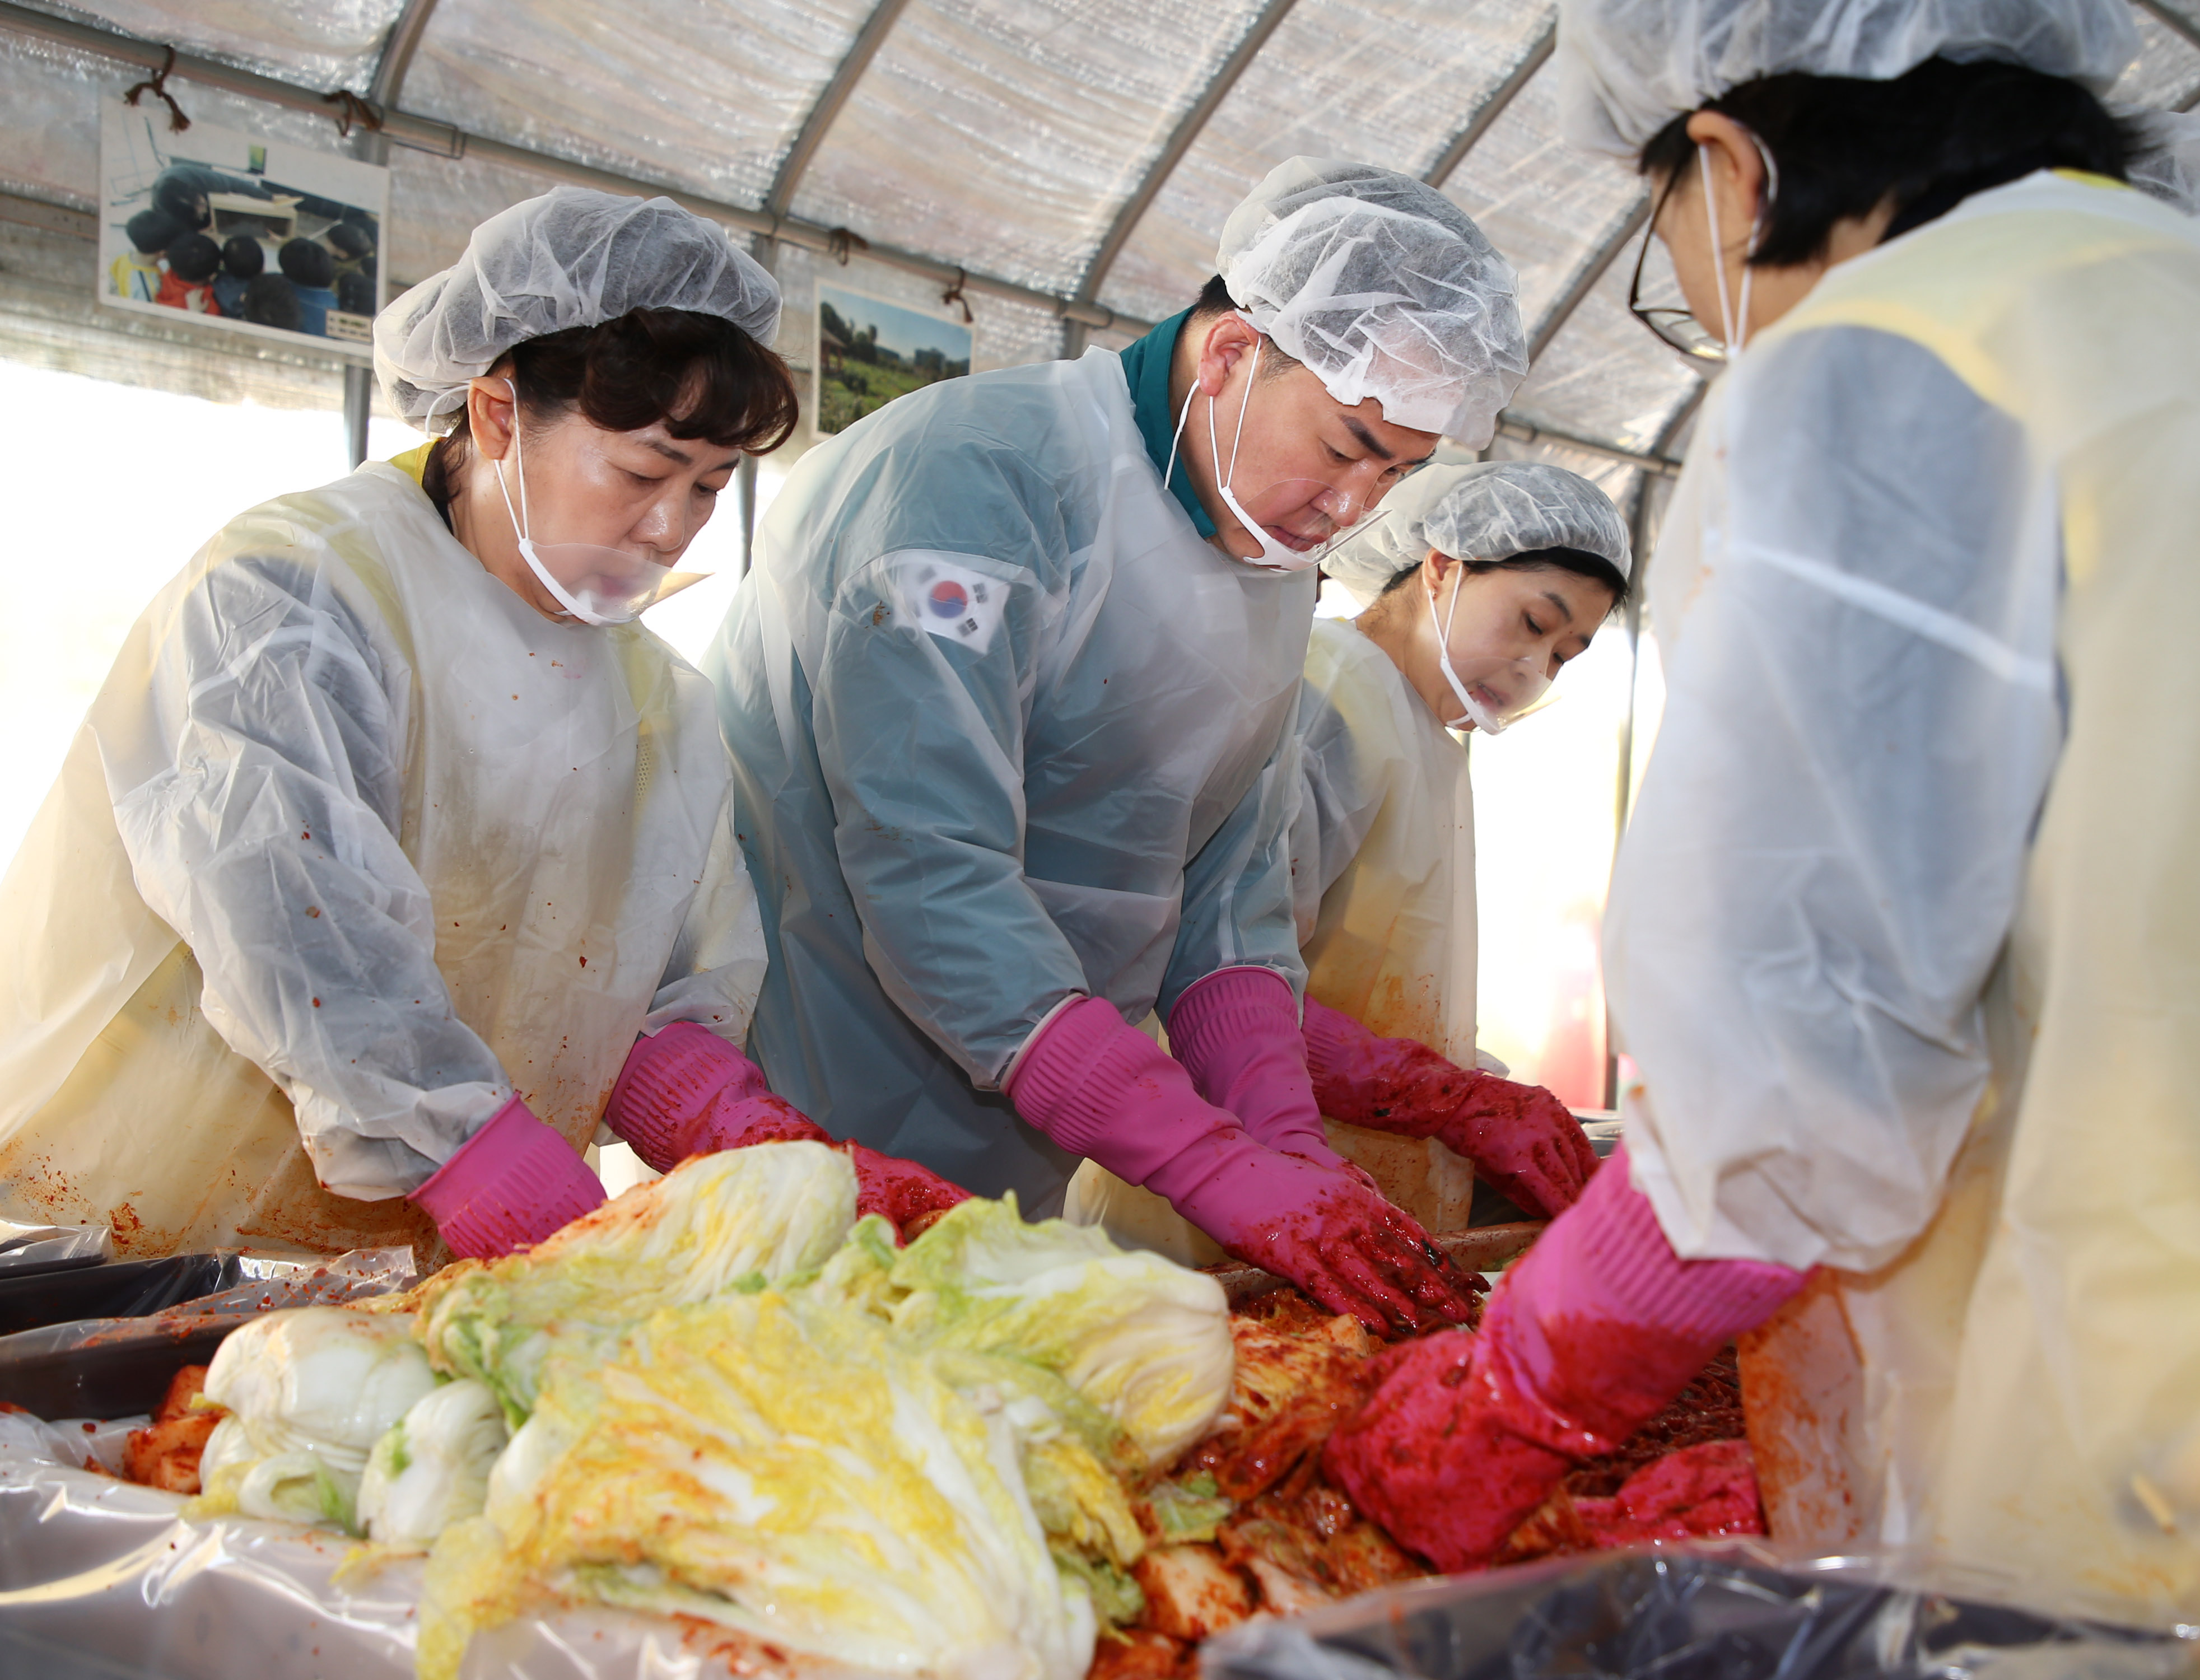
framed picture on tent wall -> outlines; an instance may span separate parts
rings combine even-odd
[[[222,331],[280,341],[309,340],[363,360],[371,354],[371,322],[384,298],[380,260],[388,197],[388,170],[351,159],[198,123],[174,133],[150,101],[143,110],[114,100],[104,107],[100,173],[98,296],[112,307],[151,313],[182,312]]]
[[[815,399],[811,412],[818,436],[837,433],[895,397],[970,371],[974,333],[970,325],[820,281],[816,287],[817,323]]]

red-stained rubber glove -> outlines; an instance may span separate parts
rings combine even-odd
[[[1355,1020],[1308,998],[1305,1008],[1304,1042],[1313,1090],[1321,1112],[1334,1119],[1395,1134],[1437,1139],[1467,1160],[1504,1195],[1530,1214],[1553,1218],[1577,1202],[1600,1163],[1581,1126],[1553,1092],[1477,1070],[1464,1069],[1413,1039],[1378,1038]]]
[[[606,1201],[602,1185],[564,1139],[533,1115],[516,1095],[435,1174],[407,1197],[431,1217],[452,1252],[464,1258],[494,1259],[537,1242]]]
[[[763,1071],[727,1040],[697,1023],[676,1022],[635,1041],[611,1092],[604,1115],[606,1124],[653,1170],[667,1173],[690,1156],[760,1141],[805,1138],[830,1140],[789,1104],[770,1094]]]
[[[1179,997],[1167,1022],[1171,1052],[1185,1067],[1201,1098],[1235,1116],[1256,1143],[1337,1169],[1347,1165],[1327,1144],[1308,1069],[1297,1001],[1288,981],[1274,969],[1249,966],[1220,969],[1197,980]]]
[[[736,1048],[700,1025],[682,1022],[635,1042],[606,1107],[606,1121],[655,1171],[668,1172],[690,1156],[767,1142],[803,1140],[823,1143],[847,1155],[857,1174],[857,1215],[881,1213],[898,1228],[968,1199],[970,1193],[916,1162],[881,1154],[858,1144],[837,1142],[791,1104],[769,1092],[763,1072]]]
[[[832,1144],[849,1156],[857,1178],[857,1216],[879,1214],[888,1219],[905,1239],[916,1233],[910,1227],[928,1224],[931,1217],[972,1197],[970,1192],[914,1161],[886,1155],[850,1140]]]
[[[1085,998],[1060,1011],[1027,1048],[1007,1088],[1021,1115],[1055,1142],[1160,1195],[1232,1255],[1290,1281],[1334,1312],[1349,1314],[1376,1332],[1465,1321],[1471,1309],[1469,1287],[1413,1220],[1353,1177],[1255,1143],[1232,1117],[1200,1098],[1184,1068],[1132,1027],[1105,1000]]]
[[[1761,1322],[1801,1286],[1806,1274],[1773,1264],[1736,1261],[1685,1261],[1672,1253],[1647,1200],[1630,1184],[1624,1148],[1498,1285],[1477,1332],[1436,1336],[1404,1349],[1365,1408],[1330,1437],[1324,1463],[1359,1507],[1401,1543],[1449,1572],[1481,1567],[1554,1489],[1574,1460],[1611,1452],[1668,1403],[1729,1338]]]

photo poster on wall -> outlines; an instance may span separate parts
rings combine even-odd
[[[181,311],[211,326],[254,337],[295,342],[304,338],[359,360],[370,356],[372,322],[385,296],[381,256],[388,197],[388,170],[358,161],[200,123],[172,133],[158,105],[135,108],[108,101],[102,122],[97,295],[108,305],[143,313]]]
[[[974,335],[970,325],[821,282],[817,284],[817,325],[813,419],[819,436],[838,433],[899,395],[969,372]]]

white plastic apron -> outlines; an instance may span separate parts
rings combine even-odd
[[[2040,176],[1993,196],[1905,256],[1891,248],[1842,287],[1826,283],[1776,331],[1856,325],[1914,339],[2027,430],[2045,493],[2060,510],[2064,584],[2057,649],[2069,719],[2004,954],[1984,999],[1993,1074],[1933,1222],[1894,1262],[1873,1273],[1828,1271],[1744,1347],[1751,1428],[1775,1537],[1826,1550],[1857,1537],[1916,1548],[2028,1605],[2143,1620],[2200,1614],[2200,664],[2189,652],[2200,618],[2200,229],[2131,193]],[[1717,458],[1695,462],[1660,549],[1663,599],[1687,603],[1693,554],[1732,492]]]
[[[1056,1211],[1077,1161],[1021,1120],[995,1086],[1049,1009],[1076,992],[1105,998],[1133,1021],[1216,969],[1253,963],[1296,980],[1286,857],[1296,700],[1314,579],[1263,574],[1201,541],[1148,456],[1118,358],[1097,350],[1078,361],[1032,365],[944,383],[886,407],[804,459],[759,534],[758,556],[706,668],[721,686],[740,827],[776,944],[750,1045],[777,1090],[837,1133],[917,1160],[982,1195],[1015,1190],[1028,1215]],[[933,613],[933,588],[966,602],[968,618]]]
[[[629,1046],[651,1016],[711,1020],[738,1039],[764,966],[752,895],[724,817],[727,771],[708,685],[640,625],[587,629],[543,620],[454,542],[419,489],[396,468],[372,464],[334,485],[263,506],[227,526],[138,620],[0,893],[0,941],[13,955],[0,993],[0,1211],[11,1217],[113,1224],[121,1250],[143,1256],[223,1244],[329,1252],[436,1238],[397,1184],[337,1196],[321,1187],[290,1097],[214,1030],[200,1008],[201,963],[138,891],[114,804],[149,772],[184,702],[176,685],[216,655],[173,642],[205,618],[185,609],[218,568],[275,553],[362,624],[401,737],[369,745],[395,760],[402,790],[401,852],[426,887],[433,927],[339,929],[356,940],[429,940],[453,1013],[488,1048],[482,1077],[449,1088],[374,1035],[373,999],[331,992],[295,1010],[269,1054],[376,1062],[383,1085],[417,1083],[439,1134],[417,1141],[444,1159],[517,1088],[535,1114],[584,1149]],[[294,951],[328,927],[318,909],[279,896],[226,910],[215,935],[248,951]],[[309,1092],[316,1121],[338,1133],[347,1125],[341,1079]],[[391,880],[393,905],[418,887]]]
[[[1301,709],[1301,746],[1308,782],[1323,782],[1322,799],[1308,789],[1295,832],[1294,869],[1298,884],[1328,877],[1311,916],[1301,915],[1302,951],[1308,968],[1308,996],[1359,1021],[1380,1036],[1417,1039],[1465,1068],[1475,1065],[1477,951],[1472,787],[1465,752],[1407,683],[1390,657],[1349,622],[1318,618],[1309,642]],[[1436,1140],[1405,1139],[1325,1120],[1331,1146],[1369,1172],[1388,1197],[1434,1232],[1466,1227],[1472,1198],[1472,1167]],[[1220,1248],[1183,1220],[1164,1200],[1086,1162],[1072,1181],[1065,1216],[1190,1264],[1213,1264],[1226,1257]],[[1351,823],[1356,834],[1320,832],[1322,816]]]

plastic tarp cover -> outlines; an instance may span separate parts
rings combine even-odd
[[[538,151],[746,205],[760,204],[805,116],[872,8],[862,0],[755,0],[736,6],[696,6],[680,0],[624,0],[616,7],[584,0],[542,0],[519,11],[499,0],[440,0],[401,91],[405,108]],[[518,196],[544,190],[539,179]]]
[[[45,1269],[57,1262],[107,1259],[113,1256],[112,1230],[107,1226],[38,1226],[0,1220],[0,1280],[12,1273],[32,1268]]]
[[[1533,0],[1478,0],[1471,7],[1449,0],[1298,0],[1220,105],[1137,226],[1098,296],[1109,306],[1157,319],[1187,307],[1214,269],[1218,237],[1231,212],[1273,167],[1293,155],[1353,159],[1419,175],[1436,161],[1477,105],[1509,71],[1542,27],[1546,9]],[[1478,224],[1488,206],[1459,200]],[[1483,226],[1508,262],[1518,262],[1493,230]]]
[[[0,1410],[0,1673],[61,1680],[135,1675],[167,1680],[228,1680],[251,1674],[339,1676],[345,1680],[409,1680],[423,1569],[418,1556],[360,1563],[338,1575],[359,1544],[336,1532],[239,1519],[186,1522],[184,1497],[118,1480],[126,1437],[147,1416],[55,1420]],[[805,1659],[799,1666],[728,1630],[593,1610],[544,1620],[521,1620],[477,1637],[463,1671],[466,1680],[693,1680],[738,1672],[746,1680],[838,1680],[851,1671]],[[414,1276],[408,1249],[362,1250],[318,1263],[241,1257],[247,1279],[234,1289],[144,1320],[95,1320],[0,1338],[0,1391],[11,1366],[27,1357],[129,1346],[155,1360],[193,1326],[233,1327],[261,1310],[359,1298],[408,1286]],[[181,1361],[172,1350],[161,1364],[162,1381]]]
[[[362,92],[371,81],[385,39],[402,9],[404,0],[29,0],[34,9],[151,39],[323,91],[346,86]]]
[[[341,1677],[342,1680],[410,1680],[423,1563],[416,1556],[338,1572],[357,1544],[341,1535],[289,1525],[228,1518],[199,1524],[182,1519],[184,1499],[81,1467],[87,1460],[117,1466],[127,1428],[145,1420],[47,1425],[20,1414],[0,1414],[0,1673],[45,1677],[141,1676],[165,1680],[233,1680],[252,1675]],[[476,1636],[462,1671],[465,1680],[693,1680],[738,1672],[746,1680],[829,1680],[849,1671],[809,1662],[798,1669],[727,1630],[603,1611],[512,1623]]]
[[[1785,1558],[1754,1542],[1723,1542],[1577,1558],[1378,1591],[1294,1621],[1254,1621],[1208,1642],[1201,1655],[1204,1680],[1535,1680],[1579,1676],[1612,1680],[1925,1680],[1929,1677],[2006,1677],[2008,1680],[2131,1680],[2191,1673],[2200,1657],[2190,1629],[2163,1634],[2047,1619],[1986,1599],[1934,1590],[1928,1565],[1893,1557]]]

